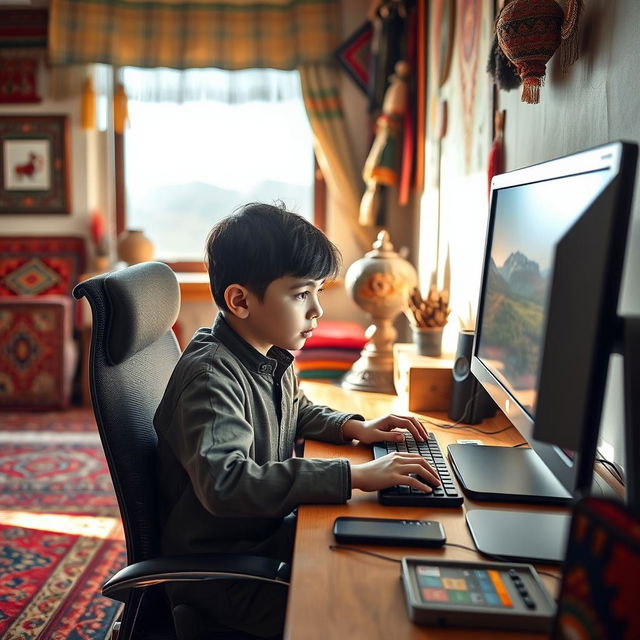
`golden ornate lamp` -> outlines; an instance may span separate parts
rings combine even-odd
[[[372,322],[365,334],[368,340],[363,349],[360,356],[343,379],[342,388],[395,394],[393,378],[393,352],[392,348],[397,336],[393,323],[396,316],[407,308],[410,291],[417,285],[417,274],[415,268],[395,252],[391,243],[388,232],[383,230],[379,233],[371,251],[350,266],[345,276],[345,287],[359,307],[371,315]]]

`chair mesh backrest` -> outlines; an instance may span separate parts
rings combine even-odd
[[[171,327],[177,316],[180,303],[178,283],[172,271],[165,264],[150,262],[96,277],[79,284],[74,291],[75,298],[86,296],[91,306],[93,319],[89,369],[92,402],[100,436],[116,493],[125,531],[129,564],[156,556],[159,550],[159,531],[156,490],[156,455],[157,439],[152,420],[167,383],[181,352]]]

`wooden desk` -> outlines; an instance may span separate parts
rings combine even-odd
[[[466,508],[518,508],[499,503],[478,502],[465,498],[464,508],[441,508],[389,507],[378,504],[376,494],[356,490],[347,505],[306,505],[299,508],[285,636],[289,640],[364,640],[441,639],[481,639],[516,638],[520,640],[543,639],[545,634],[500,632],[493,630],[443,629],[413,625],[408,618],[400,580],[400,568],[398,564],[358,553],[328,549],[334,542],[332,531],[333,521],[338,516],[400,517],[411,519],[433,519],[443,523],[448,541],[475,549],[464,518]],[[310,400],[341,410],[357,412],[369,418],[392,412],[407,414],[396,396],[343,390],[335,386],[305,381],[302,386]],[[436,558],[472,561],[487,560],[476,552],[453,547],[432,550],[366,546],[371,550],[398,558],[407,555],[423,555]],[[371,447],[362,445],[339,446],[307,441],[305,445],[305,456],[328,458],[347,457],[355,463],[371,460]],[[498,435],[484,436],[469,430],[444,430],[427,425],[436,434],[442,448],[458,439],[481,439],[483,443],[510,446],[523,440],[514,428]],[[488,432],[509,424],[502,415],[484,423],[480,427]],[[559,580],[542,575],[542,579],[553,597],[557,594]],[[529,505],[526,510],[565,512],[563,508],[546,507],[540,508]],[[558,568],[539,564],[538,568],[559,576]],[[446,421],[445,414],[432,414]]]

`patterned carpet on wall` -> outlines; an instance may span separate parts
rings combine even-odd
[[[105,580],[126,563],[125,545],[112,485],[91,412],[83,409],[75,409],[69,412],[31,413],[0,413],[0,638],[7,640],[104,640],[120,608],[120,604],[100,595],[100,589]]]

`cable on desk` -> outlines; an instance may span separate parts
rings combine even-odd
[[[424,419],[418,421],[422,423],[426,422],[426,423],[439,428],[444,429],[466,429],[471,430],[483,435],[492,435],[499,434],[503,432],[507,431],[513,428],[512,426],[508,426],[498,430],[494,431],[485,431],[476,427],[468,425],[460,425],[459,423],[455,423],[450,425],[445,425],[439,424],[430,420]]]
[[[388,556],[378,553],[362,549],[355,547],[344,545],[329,545],[330,550],[343,550],[352,551],[364,554],[369,555],[382,559],[400,564],[402,560]]]
[[[470,425],[466,425],[462,424],[463,420],[467,413],[474,399],[478,396],[479,392],[477,392],[471,396],[465,405],[462,415],[462,418],[451,424],[440,424],[428,419],[419,419],[419,422],[428,424],[443,429],[466,429],[474,431],[483,435],[494,435],[499,434],[512,428],[512,426],[508,426],[499,430],[489,432]]]
[[[401,560],[382,554],[346,545],[329,545],[329,549],[334,550],[342,550],[351,551],[368,555],[381,559],[401,564]],[[455,547],[477,554],[477,550],[473,548],[460,544],[447,542],[444,546]],[[484,554],[492,559],[504,562],[512,562],[511,560],[497,555],[489,554]],[[557,580],[561,580],[561,577],[542,570],[536,570],[538,574],[545,575]]]

